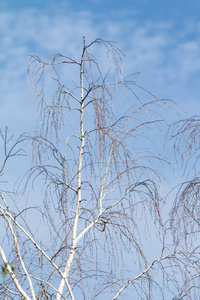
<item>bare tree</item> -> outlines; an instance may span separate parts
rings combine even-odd
[[[1,174],[7,161],[11,156],[23,154],[19,143],[32,141],[32,165],[26,176],[25,193],[19,195],[2,192],[0,208],[2,223],[5,229],[0,250],[2,261],[1,299],[118,299],[159,299],[192,299],[198,292],[199,274],[198,267],[199,249],[194,244],[186,243],[182,235],[176,236],[177,230],[189,224],[183,222],[182,215],[177,216],[179,221],[175,224],[174,213],[178,211],[176,201],[172,216],[167,215],[173,204],[173,199],[164,198],[161,192],[161,187],[166,186],[169,163],[165,157],[158,154],[159,142],[165,134],[165,127],[175,104],[171,101],[157,98],[134,82],[131,76],[127,77],[123,75],[122,60],[123,55],[113,43],[98,39],[86,46],[84,38],[80,60],[57,54],[44,61],[35,56],[31,56],[28,73],[30,82],[36,94],[39,114],[36,135],[25,134],[12,144],[10,150],[5,150],[5,159],[2,165]],[[27,196],[23,208],[18,204],[17,199]],[[93,54],[94,50],[99,52],[100,64]],[[5,149],[7,149],[8,141],[2,133]]]

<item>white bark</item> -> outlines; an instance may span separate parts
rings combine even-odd
[[[6,206],[6,209],[4,208],[0,205],[0,210],[3,216],[4,215],[9,217],[14,223],[28,238],[34,245],[42,254],[53,266],[59,273],[62,277],[62,280],[63,278],[65,284],[66,284],[71,295],[73,295],[69,284],[66,278],[64,278],[62,273],[60,269],[58,267],[50,258],[42,249],[36,242],[27,232],[14,218],[9,211],[9,208],[4,198],[0,192],[0,197],[1,197]],[[10,276],[12,277],[12,279],[17,277]],[[59,294],[59,291],[58,292]]]
[[[31,299],[27,294],[22,288],[15,275],[13,271],[12,270],[11,266],[10,266],[3,250],[1,246],[0,247],[0,254],[4,263],[7,267],[6,267],[8,272],[12,279],[17,289],[22,297],[26,300],[31,300]]]
[[[56,300],[60,300],[65,285],[65,281],[64,279],[68,277],[69,272],[76,252],[77,242],[78,242],[77,235],[77,229],[78,225],[79,215],[81,204],[81,177],[82,161],[82,157],[84,148],[85,138],[83,122],[84,104],[84,95],[83,80],[83,76],[84,68],[83,63],[85,52],[85,40],[83,39],[84,44],[80,68],[80,83],[81,91],[80,112],[80,138],[81,142],[78,161],[77,180],[77,203],[75,215],[74,220],[72,235],[72,241],[71,250],[63,273],[63,277],[61,280],[60,285],[58,290],[59,292],[57,295]],[[72,292],[70,294],[72,300],[74,300],[74,298]]]

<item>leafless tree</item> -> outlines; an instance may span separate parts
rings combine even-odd
[[[162,187],[166,188],[169,165],[167,158],[158,153],[160,139],[165,138],[165,128],[175,105],[172,101],[157,98],[133,81],[134,75],[127,77],[123,74],[122,61],[123,55],[113,43],[98,39],[88,45],[83,38],[83,47],[79,61],[60,54],[53,55],[46,61],[42,61],[39,57],[31,56],[28,77],[35,94],[39,112],[36,135],[23,134],[10,146],[12,140],[7,138],[7,133],[1,135],[5,151],[1,171],[1,175],[8,160],[13,156],[23,155],[21,143],[32,143],[32,164],[26,175],[25,192],[17,195],[4,192],[0,193],[1,200],[0,209],[2,226],[5,230],[0,249],[2,261],[2,276],[0,286],[0,299],[142,299],[197,299],[199,283],[199,249],[194,239],[198,234],[198,216],[194,214],[189,201],[173,200],[171,196],[165,198],[162,193]],[[26,200],[22,208],[22,201],[18,203],[20,197]],[[98,60],[93,56],[98,51]],[[187,217],[192,212],[193,220]],[[186,242],[186,233],[190,236]],[[172,207],[172,214],[167,215]],[[193,226],[192,220],[196,222]]]

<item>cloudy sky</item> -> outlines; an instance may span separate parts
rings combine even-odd
[[[124,62],[126,73],[141,72],[136,81],[161,98],[169,98],[176,101],[192,113],[200,114],[200,82],[200,2],[196,0],[191,1],[187,0],[166,1],[162,0],[127,0],[123,1],[113,0],[71,0],[66,1],[62,0],[35,1],[25,0],[8,0],[0,2],[0,59],[1,79],[0,83],[1,93],[0,106],[1,114],[0,127],[7,126],[24,131],[23,127],[27,127],[34,117],[32,113],[32,101],[27,88],[26,74],[28,65],[28,54],[35,54],[45,59],[51,54],[59,52],[69,56],[78,56],[82,42],[82,36],[85,35],[88,42],[98,37],[115,41],[126,56]]]
[[[182,106],[188,117],[192,115],[200,115],[200,0],[194,0],[55,0],[0,0],[0,110],[1,114],[0,121],[0,129],[4,131],[5,125],[9,128],[10,132],[18,134],[28,131],[34,130],[36,118],[34,102],[27,85],[27,70],[29,62],[29,55],[37,55],[45,60],[52,54],[59,53],[78,59],[82,48],[82,37],[85,36],[87,43],[99,38],[116,42],[125,55],[124,62],[124,70],[125,74],[140,72],[135,78],[138,84],[149,90],[159,98],[172,99]]]
[[[50,0],[46,1],[36,0],[8,0],[0,2],[0,89],[0,109],[1,113],[0,124],[1,130],[7,125],[12,133],[20,133],[33,129],[36,119],[35,108],[27,84],[27,71],[29,60],[29,54],[37,55],[45,60],[53,53],[59,53],[76,58],[80,56],[83,34],[88,43],[99,37],[106,40],[115,41],[125,55],[124,62],[125,74],[141,72],[135,78],[139,84],[154,93],[157,97],[171,99],[177,101],[189,115],[200,114],[200,17],[200,2],[196,0],[139,0],[83,0],[67,0]]]

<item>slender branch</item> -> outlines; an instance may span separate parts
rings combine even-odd
[[[1,246],[0,247],[0,254],[5,265],[7,269],[7,270],[11,277],[17,289],[22,297],[26,300],[31,300],[30,298],[25,292],[22,288],[15,275],[11,268],[10,264],[9,264],[5,254]]]
[[[35,294],[33,286],[31,279],[27,270],[24,262],[20,252],[19,246],[19,242],[16,235],[14,230],[12,226],[10,217],[7,217],[3,209],[2,210],[0,206],[0,210],[9,227],[11,232],[13,236],[14,241],[17,255],[18,255],[21,265],[24,271],[29,284],[32,296],[34,300],[36,300]],[[9,213],[10,215],[10,212]]]
[[[7,209],[3,208],[0,204],[0,211],[5,213],[14,223],[28,238],[34,245],[42,254],[52,265],[58,272],[60,274],[68,288],[71,298],[74,300],[74,297],[70,286],[67,280],[64,276],[60,269],[58,267],[50,258],[42,249],[30,235],[16,220]],[[8,206],[4,198],[0,192],[0,196],[5,204],[8,209]]]
[[[153,266],[161,261],[166,259],[169,258],[170,258],[176,254],[175,253],[171,254],[167,256],[154,261],[142,272],[138,275],[127,282],[117,293],[113,298],[112,300],[118,299],[116,298],[121,294],[123,290],[129,286],[130,283],[131,285],[131,283],[139,278],[148,272]]]

